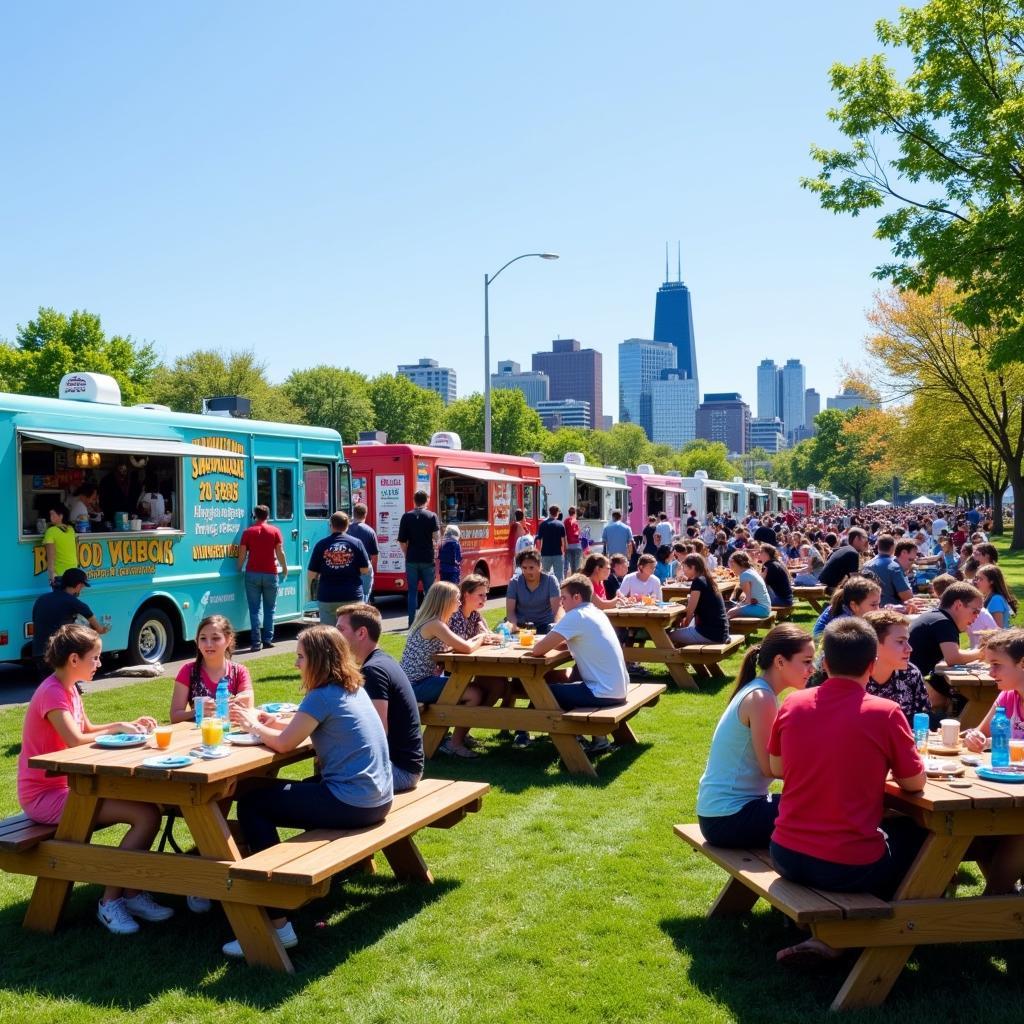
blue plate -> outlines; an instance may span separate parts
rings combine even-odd
[[[143,765],[146,767],[162,769],[171,769],[184,767],[193,764],[193,758],[186,755],[159,755],[161,756],[150,757],[143,761]]]
[[[122,749],[145,745],[148,740],[148,735],[139,733],[129,733],[127,734],[109,734],[98,736],[95,742],[97,746],[110,749]]]
[[[978,777],[988,781],[992,781],[1004,783],[1024,783],[1024,765],[1011,765],[1004,767],[980,767],[976,769]]]
[[[262,710],[268,713],[272,714],[293,712],[297,711],[297,705],[289,702],[273,702],[262,705]]]

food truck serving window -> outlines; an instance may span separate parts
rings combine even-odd
[[[489,481],[515,483],[515,478],[484,469],[467,469],[452,467],[438,467],[438,513],[443,523],[487,523],[490,517],[488,486]]]

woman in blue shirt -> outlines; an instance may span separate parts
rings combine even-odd
[[[813,638],[817,640],[831,621],[848,615],[862,616],[869,612],[878,610],[881,605],[881,588],[877,582],[864,576],[852,575],[833,593],[829,604],[818,618],[812,630]]]
[[[773,776],[769,767],[768,738],[777,713],[779,695],[788,688],[803,689],[812,671],[814,652],[812,638],[797,625],[782,624],[769,631],[762,642],[749,649],[742,664],[733,693],[713,735],[708,763],[699,785],[697,801],[698,822],[705,839],[715,845],[734,848],[767,848],[779,809],[779,794],[768,794]]]
[[[761,575],[752,568],[752,561],[746,551],[738,550],[732,553],[729,559],[728,566],[732,572],[738,576],[741,595],[741,600],[727,611],[730,619],[738,616],[766,618],[771,614],[771,602],[766,585]]]
[[[278,752],[291,752],[308,737],[312,741],[320,766],[320,777],[304,781],[270,780],[246,793],[238,802],[238,819],[252,854],[278,843],[277,827],[308,829],[360,829],[383,821],[391,807],[393,788],[387,738],[380,718],[363,687],[362,675],[345,639],[334,626],[318,625],[299,633],[295,665],[299,669],[305,695],[295,714],[287,721],[242,705],[232,706],[231,723],[258,736],[267,747]],[[293,948],[298,941],[291,923],[282,915],[272,920],[284,948]],[[242,957],[243,953],[237,939],[222,947],[227,956]]]
[[[1008,588],[1001,569],[996,565],[988,564],[979,567],[975,576],[973,582],[985,599],[985,607],[1001,629],[1010,628],[1013,617],[1016,613],[1018,606],[1017,600]]]

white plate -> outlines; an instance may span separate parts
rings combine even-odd
[[[219,759],[229,756],[232,752],[230,748],[225,746],[210,749],[200,746],[189,751],[191,756],[202,759]]]
[[[226,742],[233,745],[246,746],[252,746],[259,745],[262,741],[259,737],[255,737],[250,733],[226,734],[224,738]]]

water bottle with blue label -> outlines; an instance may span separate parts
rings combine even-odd
[[[215,697],[217,717],[221,720],[225,734],[230,733],[229,710],[229,678],[226,676],[219,681],[216,691]]]
[[[506,622],[502,621],[497,628],[497,632],[500,638],[500,647],[505,648],[511,644],[511,634],[508,626]]]
[[[925,712],[918,712],[914,714],[913,725],[913,730],[915,745],[919,753],[923,756],[927,753],[929,726],[930,722],[929,715]]]
[[[1004,707],[998,706],[990,724],[991,740],[991,767],[1006,767],[1010,764],[1009,745],[1012,728],[1011,723],[1006,714]]]

